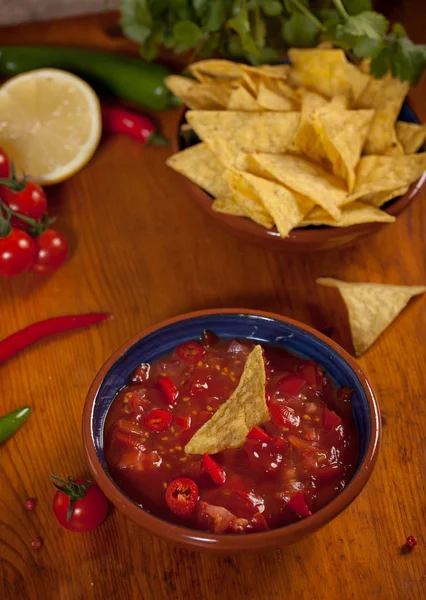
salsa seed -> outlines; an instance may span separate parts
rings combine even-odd
[[[220,366],[216,364],[215,366],[214,364],[214,368],[217,370],[220,370]]]
[[[174,453],[174,449],[172,448],[170,448],[169,451],[170,453]]]
[[[181,458],[180,459],[181,462],[186,462],[187,461],[187,457],[183,457]]]
[[[231,374],[230,375],[230,379],[233,383],[234,382],[236,381],[236,377]]]
[[[181,451],[182,450],[182,446],[176,446],[176,450]]]
[[[165,376],[167,376],[167,373],[163,371],[163,372],[160,373],[160,375],[164,377]]]
[[[167,487],[167,483],[166,482],[162,482],[164,483],[162,484],[164,489],[168,488]]]
[[[302,418],[307,421],[310,421],[311,419],[311,417],[309,415],[305,414],[304,414]]]
[[[193,410],[192,413],[193,415],[197,415],[197,411],[195,410]]]
[[[320,463],[324,462],[326,460],[326,456],[325,455],[321,455],[317,458],[317,462]]]
[[[317,422],[321,421],[320,420],[320,417],[317,416],[313,419]]]
[[[203,362],[202,361],[198,361],[197,364],[198,368],[199,367],[203,366]]]
[[[189,399],[189,396],[185,396],[181,399],[185,402],[189,401],[190,397]]]
[[[289,431],[289,428],[285,427],[281,428],[284,430],[282,431]]]
[[[207,411],[212,412],[213,410],[212,406],[211,405],[207,405],[206,408]]]
[[[172,425],[170,429],[171,431],[172,432],[174,433],[175,431],[175,427],[173,426]]]
[[[225,374],[229,373],[229,371],[228,367],[224,367],[223,372]]]
[[[167,441],[168,439],[168,437],[166,436],[161,438],[160,437],[161,441]]]

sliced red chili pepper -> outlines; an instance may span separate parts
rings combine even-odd
[[[278,426],[290,428],[291,427],[297,427],[300,423],[300,417],[296,415],[293,409],[287,406],[281,404],[275,403],[270,403],[269,409],[272,419]]]
[[[165,497],[166,502],[171,512],[181,517],[188,517],[193,513],[199,498],[199,492],[197,484],[190,478],[181,477],[172,481],[168,486],[166,490]]]
[[[245,531],[256,532],[261,532],[269,530],[265,517],[259,511],[250,519]]]
[[[144,423],[149,430],[154,431],[162,431],[168,428],[172,421],[172,414],[168,411],[160,409],[155,409],[144,416]]]
[[[324,407],[322,418],[323,427],[329,430],[333,429],[342,424],[342,418],[334,412]]]
[[[287,505],[298,515],[304,519],[312,514],[307,505],[304,497],[301,491],[298,491],[290,500]]]
[[[184,430],[188,430],[191,426],[191,416],[186,416],[176,415],[174,418],[176,424]]]
[[[288,375],[283,377],[279,380],[277,384],[277,388],[281,393],[286,394],[290,396],[298,396],[300,392],[304,385],[306,385],[306,381],[296,375]]]
[[[253,439],[258,440],[262,442],[268,442],[272,440],[271,436],[266,432],[258,426],[254,426],[247,435],[247,439]]]
[[[179,345],[176,349],[176,352],[179,358],[187,362],[196,362],[205,354],[205,350],[199,343],[194,341],[190,341]]]
[[[278,449],[283,449],[287,447],[288,445],[287,441],[283,438],[279,436],[275,436],[272,438],[272,442],[275,448]]]
[[[174,405],[176,402],[179,393],[177,388],[170,378],[166,377],[159,377],[158,383],[165,398],[169,404]]]
[[[207,454],[204,454],[202,459],[201,468],[201,472],[206,473],[210,476],[213,482],[219,485],[225,483],[226,479],[226,473],[224,469],[217,463]]]
[[[19,331],[0,341],[0,364],[32,344],[48,336],[88,326],[99,322],[108,318],[109,314],[87,314],[71,316],[58,317],[39,322],[31,325]]]

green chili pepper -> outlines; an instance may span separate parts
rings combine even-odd
[[[167,68],[159,64],[145,63],[140,59],[111,53],[66,47],[20,46],[0,46],[0,76],[13,76],[31,70],[41,68],[57,68],[67,70],[80,76],[91,84],[97,90],[135,102],[147,108],[155,110],[162,110],[177,105],[180,101],[165,87],[164,78],[171,73]]]
[[[21,427],[25,422],[29,416],[31,412],[31,408],[27,407],[23,407],[18,409],[7,414],[0,418],[0,443],[4,442],[14,435]]]

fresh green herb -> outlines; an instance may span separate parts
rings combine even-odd
[[[121,25],[126,36],[140,44],[142,57],[149,61],[157,56],[159,46],[163,45],[178,53],[192,50],[193,58],[215,55],[226,56],[247,60],[252,63],[276,62],[288,47],[312,47],[323,41],[329,41],[346,51],[353,60],[371,58],[371,73],[377,77],[382,77],[389,71],[395,76],[413,85],[418,81],[426,62],[426,45],[416,45],[407,36],[402,26],[396,23],[389,31],[389,22],[384,16],[374,11],[370,0],[121,0]]]

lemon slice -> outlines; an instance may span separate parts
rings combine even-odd
[[[56,69],[39,69],[11,78],[0,89],[0,144],[12,158],[18,167],[34,180],[44,185],[58,183],[68,178],[84,166],[91,158],[99,142],[102,127],[99,101],[95,93],[89,85],[81,79],[67,72]]]

